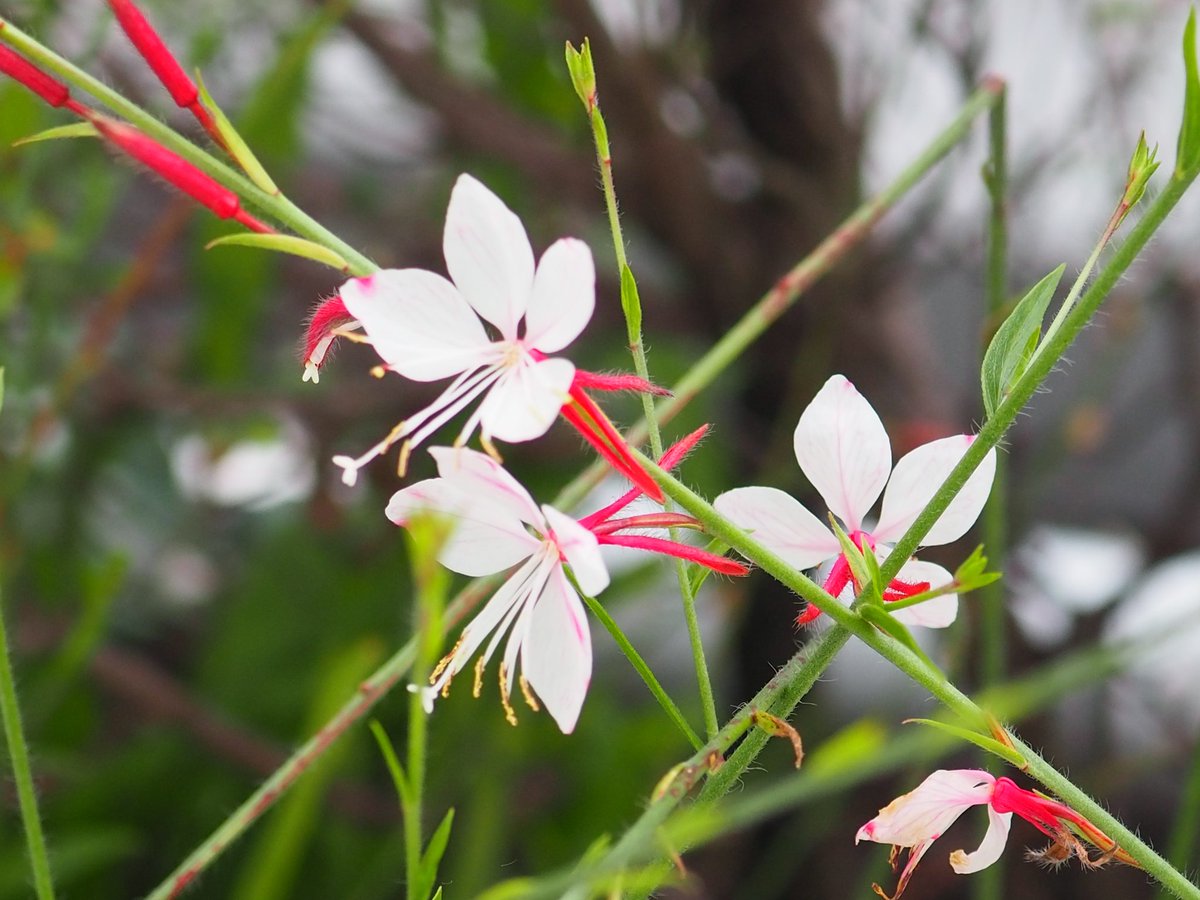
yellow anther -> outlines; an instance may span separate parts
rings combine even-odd
[[[481,697],[482,687],[483,670],[485,661],[481,655],[477,660],[474,669],[474,680],[472,693],[475,698]]]
[[[387,370],[385,366],[381,365],[376,365],[370,369],[370,374],[377,379],[381,379],[385,377]]]
[[[532,711],[536,712],[540,712],[540,707],[524,674],[517,679],[525,701]]]
[[[485,435],[481,435],[480,442],[486,453],[494,460],[499,463],[503,463],[503,458],[489,438]]]
[[[502,662],[499,669],[500,696],[506,719],[510,725],[516,726],[518,722],[515,712],[509,700],[507,689],[507,666]]]
[[[400,453],[397,464],[397,475],[401,478],[405,476],[412,448],[411,441],[405,441],[401,447]]]

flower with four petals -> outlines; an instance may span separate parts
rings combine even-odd
[[[827,381],[800,417],[794,436],[794,450],[800,467],[857,547],[870,547],[881,561],[922,511],[975,439],[974,435],[958,435],[929,442],[903,455],[893,470],[890,442],[878,414],[845,377],[836,374]],[[790,495],[776,488],[753,486],[730,490],[713,501],[716,509],[796,569],[809,569],[834,560],[823,587],[836,598],[855,580],[835,533]],[[961,537],[976,520],[989,495],[995,471],[995,453],[992,449],[924,538],[924,546],[947,544]],[[954,578],[946,569],[933,563],[909,559],[882,595],[889,602],[950,584]],[[948,593],[893,613],[903,623],[942,628],[954,621],[957,611],[957,594]],[[883,501],[879,521],[868,530],[865,517],[883,491]],[[802,624],[818,616],[820,610],[811,604],[796,620]]]

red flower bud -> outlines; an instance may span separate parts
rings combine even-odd
[[[131,126],[97,115],[92,115],[90,119],[102,136],[140,163],[158,174],[175,187],[201,204],[223,219],[232,219],[255,231],[269,234],[273,229],[242,211],[238,196],[184,159]]]
[[[83,108],[71,98],[68,87],[64,84],[46,73],[8,47],[0,45],[0,72],[9,76],[40,97],[52,107],[64,107],[83,115]]]
[[[197,102],[199,94],[197,86],[187,74],[141,11],[129,0],[107,0],[109,5],[127,37],[180,107],[189,108]]]

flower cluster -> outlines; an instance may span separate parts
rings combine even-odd
[[[975,438],[971,435],[958,435],[926,443],[903,456],[892,469],[891,445],[879,415],[846,378],[836,374],[829,379],[802,414],[794,433],[795,455],[802,471],[857,546],[872,550],[881,561],[933,497]],[[824,583],[826,592],[840,598],[855,579],[836,535],[793,497],[775,488],[755,486],[730,490],[715,499],[715,508],[796,569],[809,569],[833,561]],[[961,538],[978,517],[990,492],[995,470],[995,450],[990,452],[924,537],[925,546],[946,544]],[[942,567],[926,561],[908,559],[882,595],[886,603],[950,584],[954,578]],[[957,617],[957,594],[947,593],[893,613],[904,624],[946,628]],[[882,491],[883,499],[879,520],[868,530],[865,518]],[[803,625],[820,614],[819,608],[811,604],[796,620]],[[863,586],[853,583],[855,593]]]

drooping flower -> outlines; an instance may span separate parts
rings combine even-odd
[[[452,678],[484,647],[475,665],[474,693],[480,695],[484,667],[508,635],[499,670],[501,699],[509,722],[517,723],[510,699],[515,682],[532,710],[543,704],[565,734],[573,731],[590,681],[592,656],[589,631],[583,606],[563,567],[568,565],[580,589],[590,596],[600,593],[610,580],[598,547],[607,544],[631,547],[691,560],[728,575],[746,574],[742,563],[653,535],[620,533],[631,529],[695,527],[696,521],[675,512],[612,518],[642,493],[636,488],[595,514],[578,521],[547,505],[538,506],[521,484],[490,456],[467,448],[430,448],[440,476],[412,484],[392,496],[386,515],[402,527],[421,512],[436,512],[452,518],[452,529],[439,554],[439,561],[451,570],[467,576],[488,575],[518,567],[466,627],[455,646],[434,671],[430,687],[423,689],[428,710],[436,696],[448,692]],[[663,456],[665,467],[677,463],[703,432],[697,432]]]
[[[1031,858],[1057,865],[1075,856],[1085,867],[1095,867],[1114,859],[1137,866],[1136,862],[1096,826],[1067,805],[1021,787],[1006,777],[998,778],[983,770],[936,770],[914,790],[894,800],[856,833],[856,842],[867,840],[893,845],[892,865],[896,868],[900,849],[910,851],[893,896],[889,897],[878,884],[873,886],[876,893],[887,900],[899,899],[924,853],[970,806],[987,805],[990,826],[977,850],[968,853],[960,849],[950,853],[950,866],[959,874],[971,874],[992,865],[1000,856],[1006,844],[1013,812],[1051,838],[1051,843],[1041,851],[1030,851]],[[1093,859],[1089,846],[1100,851]]]
[[[878,414],[845,377],[836,374],[827,381],[800,417],[793,439],[798,464],[857,547],[870,547],[881,561],[921,512],[976,438],[963,434],[928,442],[904,455],[893,469],[890,442]],[[791,496],[775,488],[753,486],[734,489],[716,498],[715,508],[797,569],[807,569],[835,560],[823,587],[838,598],[855,578],[833,531]],[[995,453],[992,449],[924,538],[924,546],[947,544],[961,537],[976,520],[989,495],[995,471]],[[951,573],[935,564],[910,558],[883,593],[884,601],[897,600],[952,583]],[[895,617],[906,624],[947,627],[957,615],[957,595],[952,592],[895,612]],[[866,531],[865,517],[883,491],[883,503],[878,523]],[[796,620],[802,625],[816,617],[821,611],[811,604]]]
[[[662,499],[661,491],[634,460],[621,436],[583,389],[654,390],[646,381],[630,376],[599,376],[578,371],[568,359],[548,356],[570,345],[591,319],[595,303],[595,274],[592,254],[584,242],[568,237],[552,243],[537,264],[522,222],[498,197],[469,175],[460,176],[451,194],[442,247],[451,279],[422,269],[387,270],[349,281],[313,315],[306,342],[305,378],[315,380],[334,338],[357,323],[390,370],[415,381],[453,380],[433,403],[402,421],[381,441],[360,457],[335,457],[350,484],[361,467],[396,444],[401,444],[401,468],[408,453],[477,400],[479,404],[461,429],[455,444],[465,444],[478,429],[482,445],[491,452],[491,441],[522,442],[539,438],[561,413],[611,464],[655,499]]]

